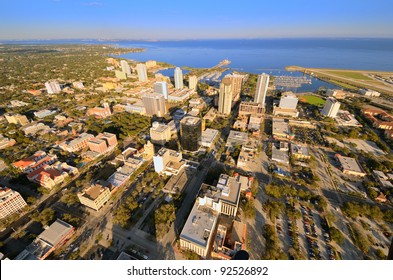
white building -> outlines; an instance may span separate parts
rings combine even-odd
[[[189,78],[189,89],[196,91],[197,90],[197,86],[198,80],[197,76],[193,75],[190,75]]]
[[[339,102],[334,98],[333,97],[329,97],[326,101],[324,107],[321,114],[327,117],[335,118],[336,117],[340,107],[341,103]]]
[[[12,189],[3,187],[4,188],[0,188],[0,219],[2,219],[14,213],[19,212],[27,205],[26,203],[20,194]]]
[[[206,130],[202,132],[200,143],[201,146],[203,147],[212,148],[213,145],[219,134],[219,131],[214,129],[207,128]]]
[[[128,76],[132,75],[131,74],[131,70],[129,65],[127,61],[123,60],[121,60],[120,63],[121,68],[123,73],[127,75]]]
[[[47,90],[48,94],[56,94],[60,92],[61,90],[61,88],[58,82],[56,81],[49,81],[51,82],[47,82],[46,81],[45,86]]]
[[[294,93],[290,92],[286,92],[285,94],[284,92],[280,100],[279,107],[279,108],[284,109],[296,109],[298,101],[298,99],[296,95]]]
[[[155,83],[154,84],[154,92],[156,93],[163,94],[165,99],[168,99],[168,86],[166,82],[157,82]]]
[[[267,90],[269,82],[269,75],[264,73],[262,73],[262,74],[258,76],[257,85],[254,100],[255,103],[263,104],[262,105],[265,109],[265,102]]]
[[[182,89],[183,87],[183,76],[181,68],[177,67],[176,66],[174,73],[175,88],[178,89]]]
[[[142,63],[140,63],[136,65],[136,67],[138,75],[138,80],[141,82],[146,82],[148,81],[147,70],[146,65]]]
[[[369,97],[379,97],[380,95],[380,93],[376,91],[372,90],[364,89],[360,89],[359,92],[362,95]]]

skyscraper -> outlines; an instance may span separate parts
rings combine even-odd
[[[199,149],[199,145],[202,133],[202,123],[200,118],[194,117],[192,117],[188,116],[190,117],[185,117],[181,120],[180,125],[181,147],[182,145],[183,150],[192,151],[196,151]]]
[[[191,89],[195,91],[197,90],[197,86],[198,80],[197,76],[193,75],[190,75],[189,78],[189,89]]]
[[[232,84],[231,80],[228,78],[223,78],[220,85],[219,99],[218,110],[219,113],[228,115],[231,113],[232,101],[233,97]]]
[[[322,115],[333,118],[335,118],[337,114],[340,107],[341,103],[336,100],[335,98],[331,97],[329,97],[326,101],[324,105],[324,107],[322,111]]]
[[[165,99],[168,99],[168,86],[166,82],[156,82],[154,85],[154,92],[157,93],[163,94]]]
[[[123,73],[124,73],[128,76],[132,75],[131,74],[131,70],[129,65],[127,61],[123,60],[121,60],[120,63],[121,68]]]
[[[136,65],[138,76],[138,80],[141,82],[147,82],[148,80],[147,73],[147,69],[145,64],[141,63],[140,63]]]
[[[151,116],[156,115],[159,117],[165,116],[166,112],[165,99],[163,94],[153,93],[149,94],[146,94],[142,97],[142,101],[146,111],[146,114]]]
[[[177,67],[176,66],[174,73],[175,88],[178,89],[182,89],[183,87],[183,76],[181,68]]]
[[[265,104],[266,94],[269,82],[269,76],[268,74],[262,73],[262,74],[258,76],[257,85],[255,94],[254,98],[254,102],[262,104],[265,109]]]
[[[245,75],[235,74],[237,73],[233,73],[225,76],[226,77],[230,79],[232,84],[233,97],[233,101],[235,101],[239,100],[241,91],[242,90],[243,80],[245,79]]]

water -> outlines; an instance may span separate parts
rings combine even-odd
[[[146,48],[146,52],[125,54],[119,57],[141,61],[152,60],[167,62],[180,67],[187,66],[201,68],[212,67],[224,59],[228,59],[232,62],[228,66],[233,70],[258,74],[263,72],[273,75],[289,75],[293,76],[302,75],[298,73],[290,73],[284,70],[286,66],[295,65],[304,67],[373,70],[393,71],[393,39],[260,39],[256,40],[211,40],[177,41],[141,42],[123,41],[117,42],[120,47],[139,47]],[[312,78],[312,84],[303,86],[296,91],[316,91],[319,87],[338,88],[328,83]],[[172,76],[172,70],[168,70],[165,74]]]

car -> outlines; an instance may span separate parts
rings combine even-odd
[[[148,256],[144,255],[143,256],[144,261],[145,260],[149,259]]]

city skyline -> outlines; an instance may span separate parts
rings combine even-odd
[[[393,23],[389,12],[393,7],[393,3],[385,1],[347,1],[343,3],[335,0],[328,3],[323,3],[323,6],[312,4],[305,0],[291,1],[285,0],[278,4],[262,1],[250,1],[245,5],[228,5],[221,1],[209,3],[209,10],[201,1],[197,6],[178,1],[171,2],[170,6],[163,7],[155,1],[148,3],[125,3],[121,1],[109,1],[105,0],[93,2],[74,0],[52,0],[44,1],[35,1],[33,5],[26,1],[0,3],[0,24],[7,27],[0,30],[0,40],[43,39],[116,39],[151,40],[194,39],[224,39],[287,38],[324,37],[393,37],[393,32],[390,27]],[[260,11],[265,11],[262,17]]]

